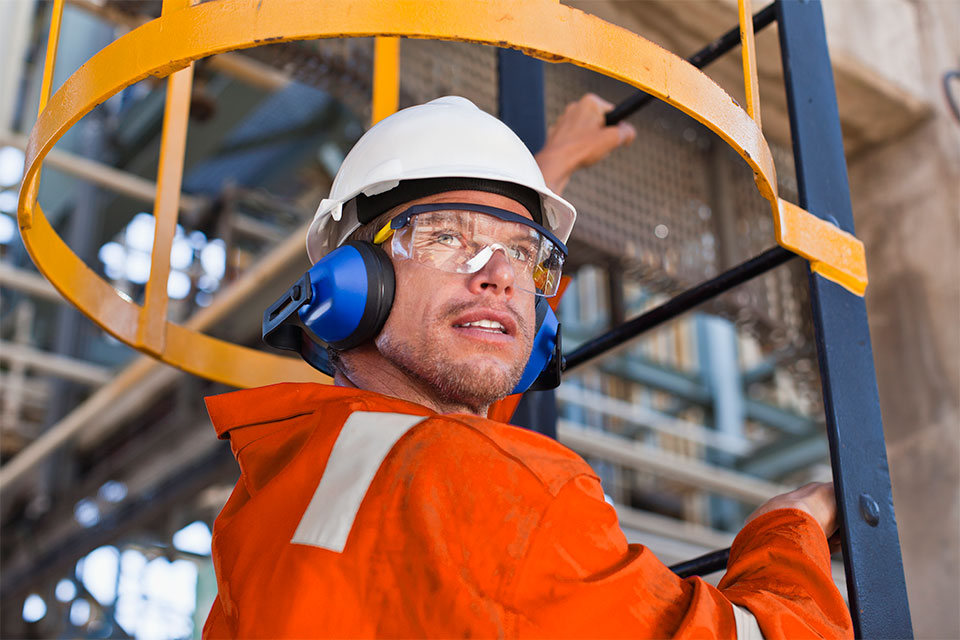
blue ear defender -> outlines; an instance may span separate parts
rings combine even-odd
[[[560,383],[563,359],[561,351],[561,339],[560,324],[546,298],[538,297],[536,303],[536,330],[531,353],[521,377],[511,394],[522,393],[529,390],[544,390],[556,388]]]
[[[388,318],[395,293],[395,276],[390,258],[382,248],[370,242],[349,242],[323,257],[263,313],[262,336],[265,343],[275,348],[297,352],[309,365],[332,377],[334,371],[326,350],[326,345],[341,350],[351,349],[377,336]],[[546,298],[537,296],[535,332],[533,348],[520,380],[511,393],[515,394],[530,390],[552,389],[559,385],[562,368],[560,325]]]
[[[308,364],[332,377],[334,372],[326,351],[326,345],[342,351],[360,345],[378,334],[388,318],[395,291],[395,277],[391,260],[380,247],[368,242],[349,242],[322,258],[263,313],[262,336],[265,343],[276,348],[298,352]]]
[[[349,349],[375,337],[385,324],[392,306],[395,288],[395,277],[392,264],[386,253],[378,246],[368,242],[351,242],[342,246],[314,265],[308,272],[311,288],[311,303],[300,308],[298,314],[303,324],[320,340],[339,350]]]

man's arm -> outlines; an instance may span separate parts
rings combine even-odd
[[[852,637],[852,623],[846,606],[832,579],[829,551],[823,525],[810,514],[809,494],[825,493],[819,486],[779,496],[764,505],[770,509],[754,515],[734,541],[728,571],[717,588],[698,578],[680,579],[642,545],[628,545],[618,524],[616,512],[606,504],[597,479],[583,474],[570,481],[560,490],[542,518],[517,573],[512,600],[506,605],[520,614],[520,635],[563,637],[613,637],[736,638],[746,616],[753,614],[766,640],[809,637]]]
[[[545,146],[535,155],[547,184],[556,194],[561,194],[573,173],[579,169],[595,164],[617,148],[631,143],[636,138],[636,130],[630,123],[622,122],[613,126],[605,126],[605,114],[614,108],[613,104],[589,92],[578,100],[567,105],[564,112],[549,129]]]

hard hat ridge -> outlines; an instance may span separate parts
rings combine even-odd
[[[410,200],[445,191],[467,189],[500,193],[517,201],[563,242],[567,241],[576,216],[575,208],[548,188],[532,154],[510,128],[463,97],[449,96],[402,110],[383,120],[366,132],[347,155],[332,185],[330,196],[321,202],[307,235],[307,251],[313,263],[340,245],[357,228],[377,215]],[[436,179],[468,179],[445,183]]]

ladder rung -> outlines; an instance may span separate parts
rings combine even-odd
[[[687,61],[699,69],[711,63],[736,45],[740,43],[740,33],[738,25],[707,45],[702,49],[688,58]],[[615,124],[634,113],[647,104],[654,97],[641,90],[632,95],[606,114],[606,122],[607,126]],[[776,18],[773,2],[753,16],[754,32],[758,32],[773,22]]]
[[[751,259],[724,272],[715,277],[679,294],[657,307],[608,331],[582,345],[564,357],[565,364],[564,371],[571,369],[595,357],[604,353],[643,332],[657,326],[726,291],[782,264],[797,255],[779,246],[776,246]]]

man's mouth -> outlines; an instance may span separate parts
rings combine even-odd
[[[471,333],[476,337],[486,337],[500,339],[516,336],[518,331],[518,322],[510,312],[487,308],[471,308],[455,314],[450,325],[453,329]]]
[[[506,328],[499,322],[494,320],[483,319],[460,324],[455,324],[454,327],[459,328],[472,328],[495,333],[506,334],[507,332]]]

